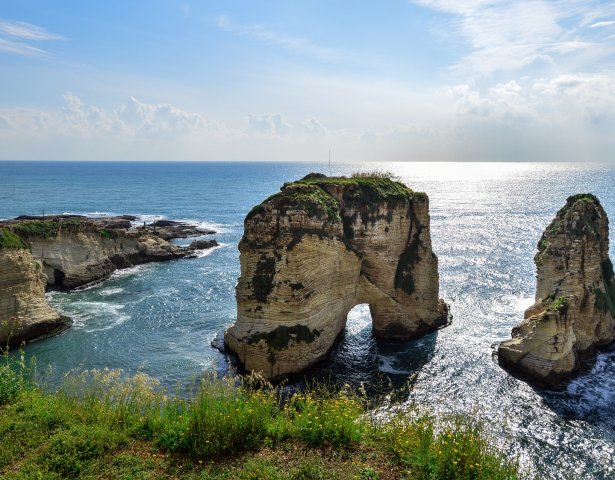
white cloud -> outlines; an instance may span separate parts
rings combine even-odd
[[[217,26],[223,31],[254,40],[267,45],[277,47],[297,53],[325,60],[335,60],[341,57],[340,52],[332,48],[321,46],[306,38],[277,33],[260,24],[250,25],[240,25],[235,23],[227,16],[223,15],[218,17],[216,21]]]
[[[512,2],[505,0],[413,0],[417,4],[454,15],[453,26],[470,49],[453,67],[454,71],[468,78],[480,78],[489,76],[497,72],[511,72],[520,71],[532,66],[542,68],[557,65],[560,56],[578,53],[581,60],[587,56],[583,51],[592,49],[604,58],[615,52],[614,46],[604,38],[584,38],[583,27],[594,22],[593,26],[607,26],[608,22],[595,22],[609,12],[615,12],[615,4],[603,7],[590,0],[520,0]]]
[[[281,114],[277,113],[275,114],[249,114],[248,117],[249,127],[256,132],[274,136],[283,135],[289,132],[293,126],[285,121]]]
[[[84,138],[116,136],[120,138],[138,138],[183,137],[198,131],[216,129],[214,124],[206,121],[198,114],[190,113],[168,104],[148,104],[131,97],[126,104],[111,110],[96,106],[85,104],[78,96],[68,91],[64,96],[64,105],[60,112],[25,109],[16,109],[0,111],[0,128],[17,130],[26,135],[49,134],[61,134]]]
[[[0,38],[0,51],[21,55],[28,56],[35,56],[44,55],[46,52],[43,50],[32,46],[22,42],[16,42],[8,39]]]
[[[9,21],[0,19],[0,32],[4,35],[25,40],[43,41],[46,40],[66,40],[63,36],[52,33],[42,27],[25,22],[13,21]]]
[[[605,27],[615,26],[615,21],[600,21],[590,25],[590,28],[594,28]]]
[[[301,123],[304,132],[308,135],[313,136],[320,137],[324,136],[328,133],[328,129],[320,122],[314,118],[311,118]]]
[[[47,52],[41,48],[35,47],[28,42],[36,42],[60,40],[66,40],[63,36],[55,34],[39,26],[23,22],[15,21],[11,21],[0,19],[0,51],[27,56],[41,56],[46,54]]]

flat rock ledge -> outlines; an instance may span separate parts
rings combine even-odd
[[[439,297],[438,261],[431,245],[428,196],[423,193],[414,192],[401,183],[380,177],[326,177],[320,174],[311,174],[298,181],[285,184],[279,193],[268,198],[249,213],[244,221],[244,235],[239,245],[241,273],[236,290],[238,321],[225,332],[224,342],[227,349],[237,354],[246,370],[259,372],[269,379],[275,380],[300,372],[325,359],[345,327],[348,312],[358,304],[369,303],[374,336],[391,341],[406,341],[423,335],[447,324],[449,320],[448,307]]]
[[[549,388],[558,388],[562,382],[578,372],[585,358],[592,355],[597,348],[615,341],[615,278],[609,254],[609,228],[607,216],[598,199],[589,193],[569,197],[565,205],[546,229],[539,242],[535,262],[537,270],[536,303],[526,310],[523,321],[512,330],[512,339],[502,342],[498,349],[498,360],[501,365],[542,386]]]

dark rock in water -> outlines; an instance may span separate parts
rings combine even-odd
[[[190,244],[188,248],[190,249],[197,250],[202,250],[209,249],[220,245],[218,243],[216,240],[195,240]]]
[[[125,220],[133,221],[136,221],[138,217],[134,215],[122,215],[118,217]]]
[[[109,229],[126,229],[126,230],[130,229],[132,225],[130,221],[129,220],[125,220],[121,219],[123,220],[111,221],[109,222],[104,225],[104,228]]]
[[[183,222],[168,220],[159,220],[138,228],[149,232],[166,240],[177,238],[185,238],[204,235],[213,234],[217,232],[209,229],[204,229],[195,225],[190,224]]]
[[[41,216],[35,215],[22,215],[18,216],[13,220],[24,220],[47,221],[57,221],[75,219],[87,219],[88,217],[81,215],[65,214],[60,215],[44,215],[46,216],[40,215]]]
[[[149,226],[154,227],[163,227],[176,226],[183,225],[183,223],[181,222],[169,220],[157,220],[157,221],[150,223]]]

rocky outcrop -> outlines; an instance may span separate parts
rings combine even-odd
[[[312,174],[299,181],[284,185],[281,192],[269,198],[252,210],[245,219],[243,237],[239,245],[241,273],[236,289],[237,305],[237,322],[225,332],[225,345],[236,353],[247,370],[259,371],[268,378],[275,379],[301,371],[325,358],[344,329],[348,312],[357,304],[366,303],[370,306],[374,336],[389,340],[406,340],[417,337],[446,324],[448,319],[448,307],[439,297],[438,260],[432,251],[429,224],[429,203],[426,194],[413,192],[404,185],[386,178],[363,177],[355,178],[328,178],[318,174]]]
[[[48,305],[45,299],[45,288],[72,289],[106,279],[114,270],[143,263],[161,261],[194,256],[196,251],[217,246],[216,240],[202,240],[185,247],[170,244],[166,239],[198,236],[214,232],[181,222],[164,221],[160,223],[133,227],[135,216],[108,217],[93,219],[71,215],[48,217],[23,216],[0,224],[0,348],[18,345],[22,342],[51,335],[68,327],[71,322]]]
[[[40,217],[22,217],[6,223],[6,227],[20,237],[29,247],[34,258],[40,262],[50,287],[58,289],[72,289],[100,281],[108,277],[118,268],[125,268],[144,263],[163,261],[194,256],[195,250],[214,247],[213,243],[194,244],[189,247],[182,247],[171,244],[165,239],[182,238],[211,232],[180,222],[167,221],[133,228],[131,223],[135,217],[126,216],[92,219],[76,216],[58,216],[44,219]]]
[[[61,315],[47,304],[45,297],[46,276],[42,271],[40,263],[36,262],[25,245],[17,243],[10,246],[3,246],[3,241],[12,236],[10,231],[1,228],[0,233],[0,348],[19,346],[23,342],[57,333],[70,325],[70,319]],[[16,243],[20,240],[12,238]]]
[[[607,216],[598,199],[589,193],[570,197],[543,234],[538,244],[538,252],[535,257],[537,272],[536,303],[525,312],[525,320],[512,330],[512,339],[504,342],[499,346],[498,353],[499,362],[504,366],[525,375],[547,386],[554,386],[579,369],[583,356],[592,352],[597,347],[615,341],[615,279],[609,253],[609,229]]]

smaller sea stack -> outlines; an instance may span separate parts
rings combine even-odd
[[[538,244],[538,252],[535,257],[537,272],[536,303],[525,312],[525,319],[512,330],[512,339],[500,344],[497,356],[501,365],[531,378],[544,386],[554,388],[562,381],[578,371],[584,357],[593,353],[596,348],[615,341],[615,279],[609,253],[609,229],[607,216],[598,199],[592,194],[578,194],[570,197],[543,234]]]

